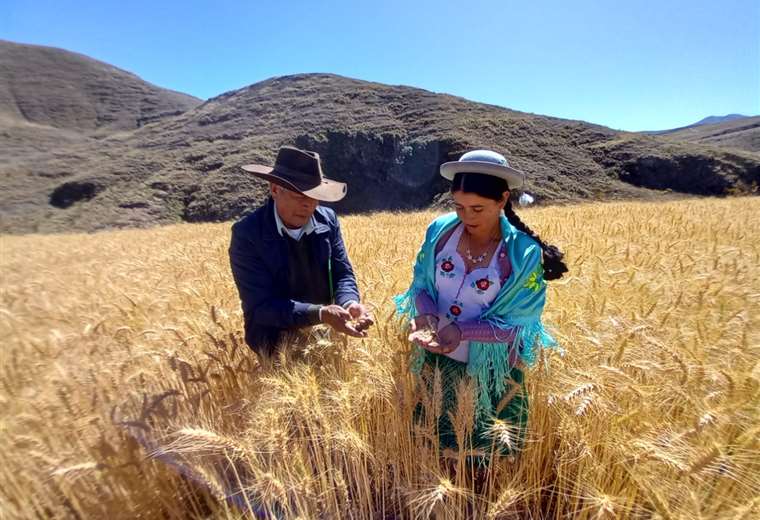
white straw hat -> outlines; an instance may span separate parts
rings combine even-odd
[[[510,190],[520,189],[523,185],[525,180],[525,174],[522,172],[511,167],[505,157],[498,153],[488,150],[476,150],[465,153],[458,161],[444,163],[440,168],[440,174],[445,178],[449,180],[453,180],[456,173],[476,173],[495,176],[506,180]]]

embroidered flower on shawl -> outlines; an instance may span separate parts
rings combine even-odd
[[[452,305],[451,307],[450,305],[449,312],[455,317],[456,317],[460,315],[462,311],[461,307],[460,307],[456,305]]]
[[[538,265],[534,271],[530,274],[523,287],[530,289],[535,292],[539,292],[544,285],[545,285],[545,281],[543,279],[543,269],[541,265]]]

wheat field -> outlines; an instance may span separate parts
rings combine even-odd
[[[3,337],[0,398],[0,518],[240,518],[249,516],[292,518],[596,518],[757,518],[760,513],[760,209],[757,198],[647,202],[604,203],[522,210],[523,219],[547,240],[564,248],[570,273],[549,286],[545,319],[566,353],[548,352],[527,376],[531,407],[527,442],[518,457],[494,458],[486,471],[475,469],[461,453],[440,457],[433,424],[415,424],[411,417],[418,401],[434,414],[440,395],[427,395],[408,372],[406,332],[393,315],[390,299],[409,285],[412,261],[433,212],[343,217],[343,231],[364,299],[374,307],[377,324],[366,340],[347,340],[319,330],[296,338],[275,366],[262,366],[242,342],[242,319],[227,257],[230,223],[176,226],[73,235],[0,237],[0,333]],[[454,423],[466,429],[470,416],[465,388]],[[494,445],[511,440],[494,425]]]

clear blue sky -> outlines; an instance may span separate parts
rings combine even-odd
[[[329,72],[382,83],[410,85],[530,112],[593,122],[625,130],[663,129],[687,125],[709,115],[760,114],[760,0],[655,0],[619,2],[608,0],[461,1],[322,1],[190,0],[70,1],[0,0],[0,39],[59,47],[79,52],[130,71],[155,84],[206,98],[278,75],[307,72]]]

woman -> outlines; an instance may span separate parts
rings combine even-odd
[[[410,290],[396,298],[397,310],[411,320],[410,341],[414,343],[412,369],[417,374],[438,368],[442,376],[442,400],[438,423],[440,445],[442,449],[474,450],[481,454],[489,453],[494,437],[500,437],[500,452],[507,453],[520,448],[525,434],[528,402],[521,368],[534,362],[539,348],[556,345],[540,322],[545,299],[545,281],[560,278],[567,269],[557,248],[546,244],[513,213],[509,191],[523,186],[524,174],[512,168],[501,154],[486,150],[476,150],[463,155],[459,161],[441,165],[441,175],[451,181],[456,213],[437,218],[428,228],[414,267],[414,277]],[[474,431],[463,447],[458,445],[451,419],[456,413],[456,392],[463,378],[473,378],[477,392]]]

